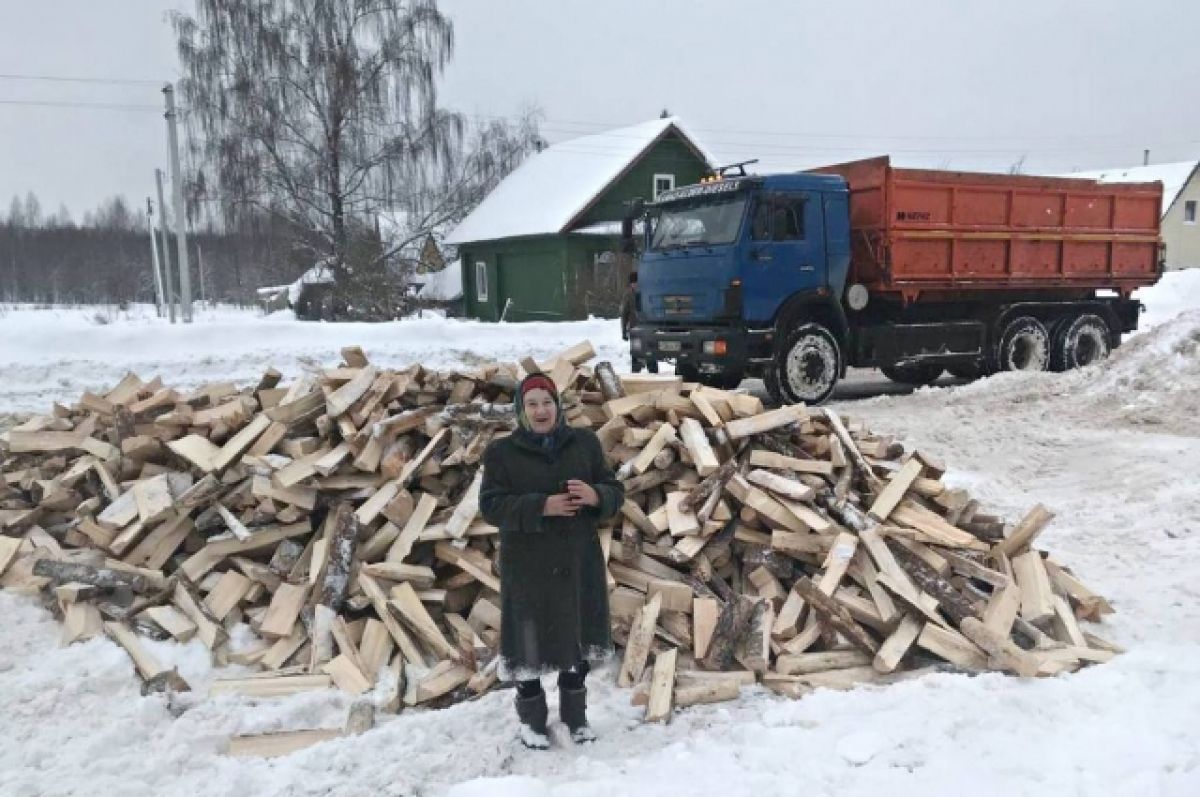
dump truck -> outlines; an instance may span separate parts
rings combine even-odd
[[[778,403],[820,403],[828,398],[849,367],[878,368],[892,380],[917,385],[933,383],[945,370],[964,379],[1001,371],[1066,370],[1104,359],[1137,324],[1141,306],[1131,293],[1160,279],[1164,263],[1159,224],[1162,184],[1104,184],[1092,180],[899,168],[885,156],[801,172],[761,176],[724,170],[699,183],[663,192],[646,209],[643,247],[638,266],[637,321],[628,332],[634,367],[672,361],[684,378],[724,388],[758,376]]]

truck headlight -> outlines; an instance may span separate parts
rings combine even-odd
[[[702,346],[702,350],[704,354],[714,356],[724,356],[727,352],[727,341],[720,339],[703,341]]]

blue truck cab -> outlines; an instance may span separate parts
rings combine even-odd
[[[671,359],[685,379],[722,387],[736,386],[744,377],[762,376],[779,401],[817,403],[828,397],[847,366],[840,350],[848,328],[842,302],[850,262],[849,193],[845,179],[835,175],[797,173],[761,176],[717,177],[660,194],[647,211],[644,245],[638,268],[638,320],[629,333],[634,368]]]

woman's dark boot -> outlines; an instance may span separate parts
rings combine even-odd
[[[563,686],[559,689],[560,701],[559,705],[560,713],[560,719],[569,730],[573,741],[577,744],[595,741],[596,736],[588,724],[586,716],[586,687],[572,688]]]
[[[539,691],[536,695],[525,697],[518,695],[515,701],[516,710],[521,724],[519,735],[521,742],[528,748],[541,750],[548,749],[550,745],[547,728],[548,712],[545,693]]]

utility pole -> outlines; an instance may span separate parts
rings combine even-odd
[[[196,238],[197,254],[200,298],[202,307],[206,305],[205,274],[202,250],[198,237]]]
[[[179,158],[177,123],[173,86],[167,83],[162,90],[165,96],[166,109],[165,118],[167,119],[173,202],[177,240],[178,266],[181,294],[181,314],[184,324],[193,322],[191,284],[185,225],[185,214],[183,192],[183,181]]]
[[[164,203],[163,182],[163,173],[161,169],[156,169],[155,174],[159,207],[159,225],[161,240],[161,248],[164,268],[166,297],[168,302],[170,322],[176,324],[177,279],[173,279],[172,272],[168,233],[166,208]]]
[[[146,197],[147,220],[152,252],[152,260],[156,297],[156,315],[161,318],[163,314],[164,294],[164,289],[160,267],[153,217],[153,207],[151,197]]]

